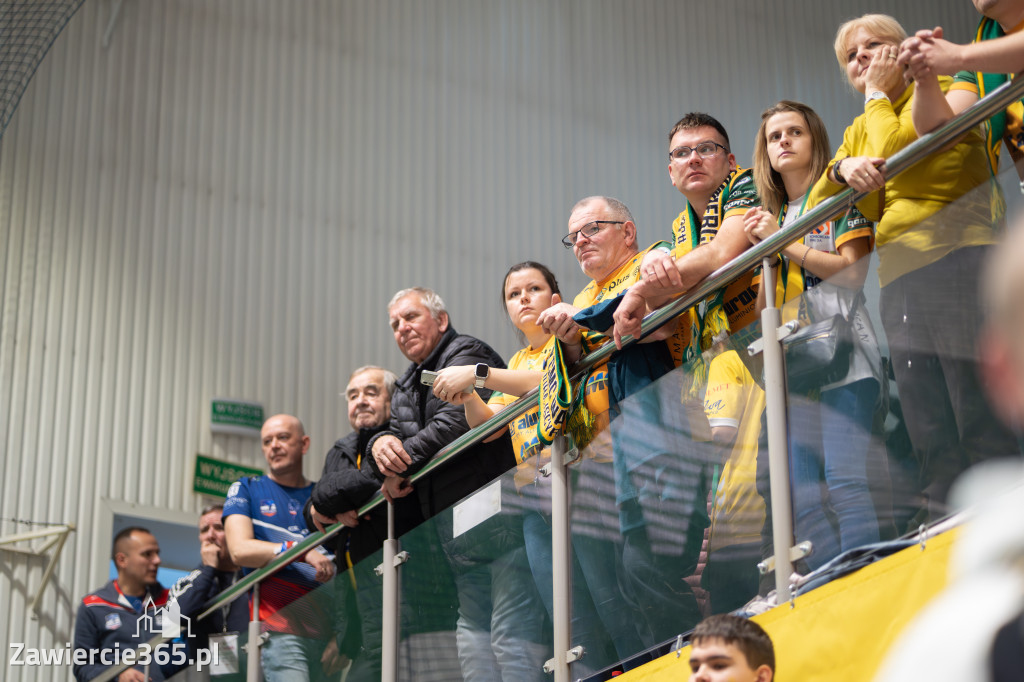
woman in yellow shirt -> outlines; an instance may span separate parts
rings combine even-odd
[[[881,319],[886,333],[905,422],[919,464],[921,488],[932,512],[942,513],[950,483],[965,468],[977,460],[1019,452],[1015,440],[995,418],[978,381],[974,343],[983,318],[977,302],[977,283],[985,250],[994,240],[993,209],[1000,206],[991,178],[982,134],[976,129],[897,176],[888,178],[883,161],[917,139],[912,119],[913,83],[907,83],[896,56],[906,31],[890,16],[870,13],[842,24],[835,39],[836,58],[854,89],[865,96],[864,112],[847,128],[839,150],[812,192],[812,197],[827,197],[849,186],[868,195],[856,205],[865,216],[876,222]],[[952,79],[943,77],[939,86],[947,90]]]
[[[539,385],[544,361],[557,340],[536,324],[539,314],[561,299],[555,275],[546,267],[531,260],[511,266],[503,281],[502,305],[526,346],[511,358],[507,369],[489,368],[483,387],[494,390],[487,404],[471,389],[479,375],[476,366],[453,366],[441,370],[433,386],[434,394],[443,400],[464,406],[470,427],[482,424],[523,395]],[[574,638],[588,651],[585,661],[574,665],[574,677],[580,677],[584,668],[595,671],[628,657],[644,648],[635,625],[637,621],[618,588],[616,576],[616,561],[620,553],[611,541],[573,534],[574,562],[572,624]],[[550,456],[549,451],[540,444],[537,431],[538,407],[534,408],[507,425],[519,465],[515,475],[516,487],[527,502],[523,520],[523,536],[533,577],[549,615],[553,617],[550,511],[550,484],[537,471]],[[614,492],[608,488],[606,505],[614,505]],[[573,507],[588,506],[577,498]],[[499,437],[505,431],[498,431],[491,439]]]

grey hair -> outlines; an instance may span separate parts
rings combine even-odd
[[[365,365],[358,368],[351,373],[348,380],[350,383],[356,376],[369,371],[379,371],[384,381],[384,386],[389,398],[394,394],[394,387],[398,379],[395,373],[387,369],[373,365]]]
[[[387,306],[389,311],[400,300],[411,294],[417,294],[423,304],[430,312],[432,317],[439,322],[442,313],[447,314],[446,305],[440,296],[432,290],[424,287],[410,287],[399,291],[393,296]]]
[[[636,223],[628,207],[621,201],[613,197],[600,195],[594,195],[580,200],[575,204],[570,212],[570,216],[578,209],[595,202],[602,201],[607,205],[612,214],[616,219],[620,219],[624,222],[628,221]]]

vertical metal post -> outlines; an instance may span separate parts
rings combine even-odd
[[[789,472],[785,372],[782,345],[778,337],[778,330],[781,325],[781,312],[774,302],[775,287],[774,272],[770,266],[769,257],[762,260],[762,286],[765,290],[766,306],[761,315],[769,456],[769,463],[776,592],[778,604],[790,600],[789,579],[793,569],[789,550],[793,545],[792,511]]]
[[[261,679],[260,670],[260,651],[262,644],[259,615],[259,597],[260,583],[256,582],[252,587],[252,618],[249,623],[248,628],[247,661],[247,671],[246,676],[247,682],[257,682]]]
[[[382,614],[382,654],[381,669],[383,682],[396,682],[398,673],[399,617],[399,580],[396,559],[399,549],[399,543],[395,536],[394,505],[389,502],[387,508],[388,535],[383,545],[382,569],[383,585]]]
[[[571,587],[569,517],[569,488],[567,470],[565,462],[566,449],[566,436],[558,435],[551,446],[552,544],[553,635],[554,657],[554,682],[569,682],[570,676],[568,657],[571,633]]]

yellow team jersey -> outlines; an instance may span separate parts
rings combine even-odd
[[[640,266],[645,255],[657,244],[638,253],[603,280],[593,281],[578,294],[572,303],[575,307],[582,310],[610,298],[621,296],[629,287],[640,279]],[[607,361],[593,368],[586,381],[584,403],[587,409],[597,418],[600,430],[607,425],[609,405]],[[609,342],[609,338],[600,332],[585,330],[582,337],[583,353],[587,354]],[[676,333],[667,342],[677,364],[680,358],[675,355],[675,349],[682,349],[686,347],[688,330],[677,323]]]
[[[710,364],[707,390],[705,396],[705,413],[712,428],[724,426],[737,429],[736,437],[722,470],[712,505],[709,553],[737,544],[758,542],[765,519],[765,504],[756,487],[758,443],[761,427],[761,416],[765,406],[765,394],[753,378],[735,350],[728,350],[713,358]]]
[[[697,216],[689,203],[672,224],[674,248],[673,256],[678,258],[711,241],[717,236],[720,227],[729,218],[742,215],[751,208],[760,205],[751,169],[738,168],[727,177],[710,198],[702,216]],[[699,338],[690,337],[694,341],[699,341],[703,350],[710,347],[711,339],[724,329],[733,334],[757,319],[756,302],[757,292],[752,282],[753,271],[749,271],[708,298],[705,312],[698,318],[697,312],[691,308],[689,324],[702,330]],[[693,352],[701,352],[694,347]]]
[[[539,408],[535,407],[509,424],[509,432],[518,465],[514,478],[517,489],[534,481],[539,467],[550,457],[549,450],[541,446],[536,428]],[[548,344],[538,350],[528,346],[518,351],[509,361],[508,370],[541,371],[545,358],[552,347]],[[488,401],[489,405],[502,408],[517,401],[520,397],[494,391]]]

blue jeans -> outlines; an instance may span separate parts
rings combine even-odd
[[[812,571],[844,551],[879,541],[878,522],[868,483],[867,461],[871,438],[873,416],[880,385],[873,379],[865,379],[823,392],[819,402],[792,395],[790,401],[791,481],[794,512],[794,529],[797,541],[812,540],[814,550],[807,562]],[[838,522],[838,534],[825,511],[830,507]],[[823,481],[828,491],[822,491]]]
[[[547,679],[542,667],[550,654],[550,647],[540,643],[548,638],[544,623],[543,610],[529,567],[524,547],[517,547],[490,561],[478,563],[469,567],[455,566],[455,580],[459,603],[456,639],[464,680],[514,682],[535,680],[539,682]]]
[[[265,680],[269,682],[310,682],[337,679],[337,676],[329,677],[323,675],[320,659],[327,642],[326,640],[318,640],[287,633],[271,632],[269,638],[261,648],[261,659]]]
[[[572,577],[571,646],[582,645],[586,651],[581,663],[573,663],[573,677],[587,676],[588,672],[600,670],[641,651],[644,647],[636,628],[636,615],[632,613],[619,588],[616,570],[621,550],[612,542],[581,536],[572,536],[573,573]],[[552,562],[552,549],[550,519],[535,510],[524,513],[524,539],[532,573],[542,600],[549,616],[553,619]]]

